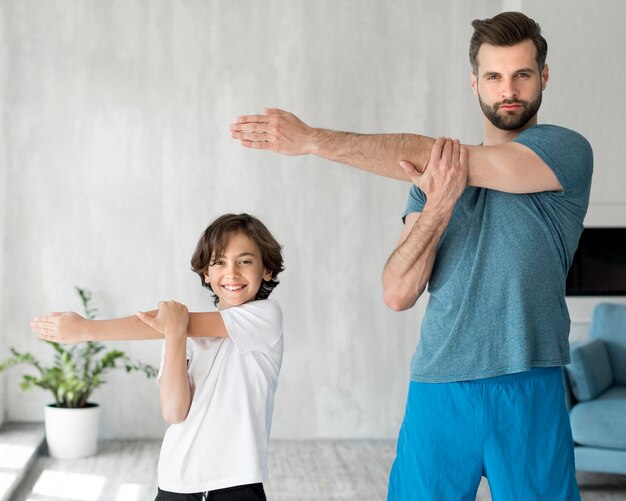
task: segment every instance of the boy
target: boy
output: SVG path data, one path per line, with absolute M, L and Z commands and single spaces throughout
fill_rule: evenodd
M 35 318 L 31 327 L 45 340 L 68 343 L 89 340 L 152 339 L 165 338 L 159 376 L 162 414 L 170 424 L 163 441 L 158 467 L 159 501 L 170 500 L 265 500 L 262 482 L 267 479 L 267 453 L 275 389 L 282 360 L 282 313 L 278 303 L 266 299 L 278 283 L 277 276 L 284 269 L 280 246 L 260 220 L 246 214 L 227 214 L 215 220 L 201 236 L 191 261 L 192 268 L 200 277 L 202 284 L 213 292 L 218 312 L 188 314 L 185 306 L 172 301 L 159 303 L 158 312 L 140 313 L 135 317 L 101 321 L 90 321 L 70 312 Z

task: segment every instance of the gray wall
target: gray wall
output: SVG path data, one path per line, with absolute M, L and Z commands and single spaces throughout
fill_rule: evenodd
M 260 112 L 265 105 L 290 109 L 311 124 L 361 132 L 413 132 L 460 137 L 466 143 L 481 142 L 480 113 L 470 88 L 467 50 L 471 20 L 509 9 L 521 9 L 540 21 L 549 40 L 552 75 L 540 120 L 572 127 L 589 137 L 596 150 L 596 173 L 590 217 L 599 225 L 626 208 L 621 160 L 624 156 L 622 103 L 626 76 L 617 48 L 625 46 L 621 22 L 626 6 L 618 1 L 418 1 L 335 0 L 299 1 L 63 1 L 3 0 L 1 5 L 2 137 L 0 208 L 3 244 L 0 255 L 2 350 L 11 345 L 49 359 L 52 351 L 29 332 L 30 317 L 53 310 L 81 309 L 72 285 L 91 287 L 103 316 L 129 315 L 172 297 L 184 302 L 193 310 L 207 309 L 211 300 L 189 269 L 189 258 L 200 233 L 211 220 L 222 213 L 247 211 L 261 217 L 283 244 L 287 268 L 274 295 L 283 305 L 286 321 L 285 359 L 277 396 L 273 433 L 275 437 L 395 437 L 402 417 L 409 368 L 425 301 L 409 312 L 393 313 L 381 303 L 380 271 L 399 234 L 407 184 L 372 176 L 312 157 L 291 158 L 243 149 L 230 138 L 227 127 L 237 115 Z M 103 404 L 103 437 L 160 437 L 163 431 L 155 383 L 137 375 L 115 374 L 93 399 Z M 6 375 L 0 403 L 8 420 L 41 420 L 48 396 L 39 391 L 27 396 L 18 390 L 19 370 Z M 109 344 L 153 364 L 159 363 L 159 342 Z

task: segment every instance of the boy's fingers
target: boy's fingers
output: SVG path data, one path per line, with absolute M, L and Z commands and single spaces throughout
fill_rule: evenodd
M 148 315 L 145 313 L 141 312 L 137 312 L 136 315 L 142 322 L 146 324 L 150 327 L 154 328 L 157 324 L 156 318 Z

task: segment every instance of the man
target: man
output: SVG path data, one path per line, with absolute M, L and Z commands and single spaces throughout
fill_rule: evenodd
M 475 20 L 470 47 L 472 87 L 484 112 L 482 146 L 462 146 L 456 141 L 408 134 L 362 135 L 311 128 L 289 112 L 266 108 L 266 114 L 240 117 L 231 127 L 232 135 L 246 147 L 265 149 L 289 155 L 314 154 L 381 175 L 412 181 L 403 232 L 383 271 L 384 302 L 396 311 L 412 307 L 428 284 L 430 298 L 421 329 L 421 338 L 412 361 L 407 406 L 389 482 L 388 500 L 474 499 L 481 475 L 488 477 L 494 499 L 519 500 L 580 500 L 576 483 L 571 432 L 564 400 L 560 367 L 569 362 L 569 318 L 564 296 L 565 280 L 581 231 L 588 204 L 593 160 L 589 143 L 576 132 L 552 125 L 537 125 L 537 114 L 548 79 L 547 46 L 538 24 L 521 13 L 507 12 L 486 20 Z

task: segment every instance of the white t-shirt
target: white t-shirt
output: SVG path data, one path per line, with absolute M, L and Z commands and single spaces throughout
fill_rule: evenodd
M 188 416 L 183 422 L 169 427 L 163 440 L 158 467 L 158 485 L 163 490 L 179 493 L 193 493 L 266 481 L 268 476 L 267 455 L 275 394 L 283 353 L 283 327 L 282 312 L 278 302 L 271 300 L 258 300 L 220 311 L 230 337 L 222 338 L 187 338 L 188 372 L 194 393 Z M 163 357 L 166 347 L 164 342 L 159 380 L 163 369 Z

